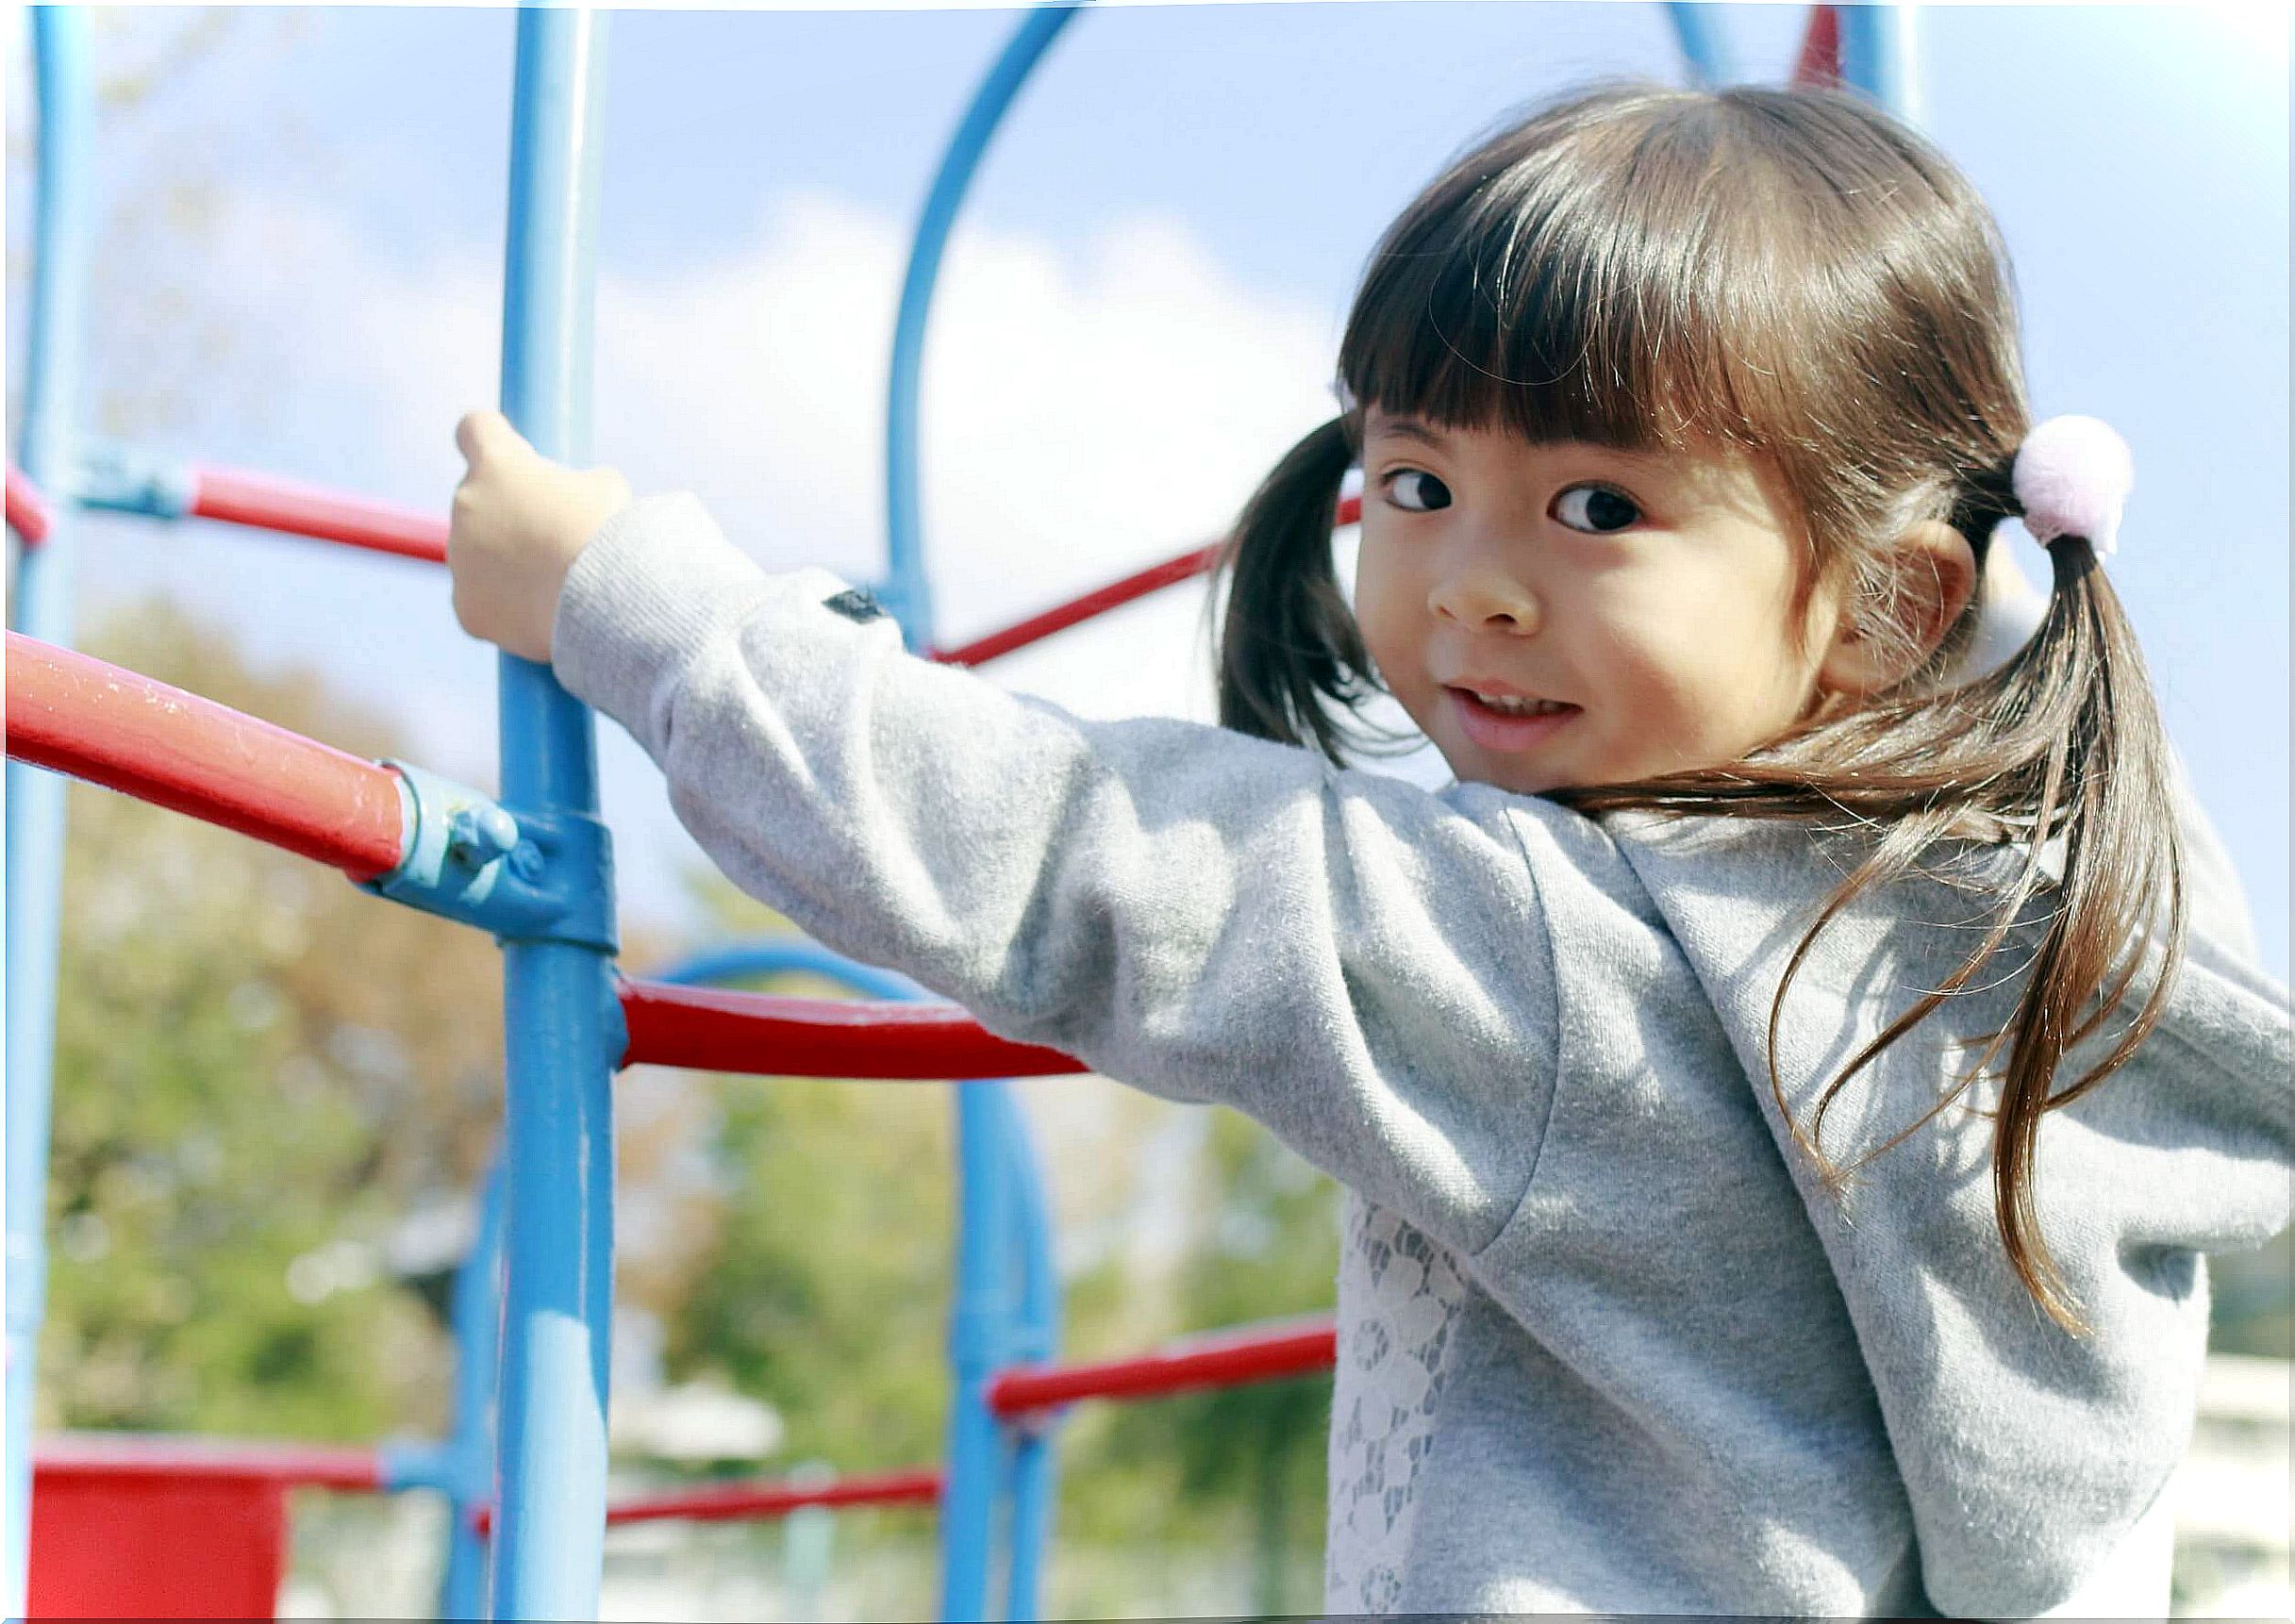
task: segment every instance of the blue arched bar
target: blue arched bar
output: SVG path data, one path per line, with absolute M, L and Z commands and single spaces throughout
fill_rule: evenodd
M 1038 60 L 1073 16 L 1077 7 L 1058 4 L 1032 11 L 1022 23 L 973 97 L 936 174 L 916 231 L 897 308 L 889 386 L 887 482 L 889 575 L 880 594 L 912 649 L 929 645 L 933 620 L 929 582 L 924 569 L 921 520 L 920 396 L 925 329 L 942 255 L 959 206 L 993 133 Z

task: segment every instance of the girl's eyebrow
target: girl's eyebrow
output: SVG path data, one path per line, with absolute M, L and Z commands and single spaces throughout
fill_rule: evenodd
M 1372 438 L 1389 437 L 1414 440 L 1434 448 L 1440 448 L 1446 441 L 1439 431 L 1416 417 L 1382 415 L 1370 420 L 1369 432 Z
M 1671 456 L 1663 452 L 1631 450 L 1597 441 L 1569 439 L 1539 442 L 1550 448 L 1570 450 L 1613 460 L 1639 482 L 1680 484 Z M 1442 430 L 1417 417 L 1382 413 L 1367 419 L 1365 439 L 1398 439 L 1416 442 L 1436 450 L 1446 449 L 1450 440 Z

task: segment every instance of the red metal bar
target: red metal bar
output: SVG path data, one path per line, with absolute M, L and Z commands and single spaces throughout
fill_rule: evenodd
M 189 513 L 193 516 L 342 543 L 438 563 L 444 563 L 448 522 L 429 513 L 339 494 L 264 474 L 201 466 L 192 470 L 193 495 Z M 1006 628 L 932 656 L 944 664 L 980 664 L 1210 569 L 1221 548 L 1216 543 L 1196 548 Z M 1360 497 L 1349 496 L 1339 503 L 1334 521 L 1339 528 L 1359 522 Z M 9 522 L 17 522 L 17 474 L 10 469 Z
M 5 466 L 5 517 L 7 525 L 15 530 L 26 547 L 36 546 L 44 540 L 50 528 L 51 509 L 43 492 L 12 461 Z
M 809 1506 L 840 1509 L 873 1505 L 938 1504 L 943 1480 L 938 1469 L 927 1469 L 845 1478 L 810 1485 L 749 1483 L 720 1484 L 699 1489 L 636 1499 L 607 1508 L 606 1522 L 610 1526 L 664 1520 L 722 1521 L 772 1519 Z M 471 1523 L 481 1535 L 491 1533 L 493 1507 L 482 1503 L 470 1509 Z
M 315 1487 L 352 1492 L 379 1492 L 383 1485 L 379 1462 L 374 1450 L 220 1440 L 186 1435 L 69 1433 L 41 1439 L 34 1449 L 35 1470 L 43 1477 L 257 1481 L 291 1487 Z
M 1175 583 L 1208 571 L 1218 556 L 1220 545 L 1211 543 L 1121 579 L 1069 602 L 951 650 L 936 651 L 932 657 L 944 664 L 972 665 L 985 662 Z
M 1209 571 L 1223 544 L 1212 542 L 1108 584 L 1080 597 L 953 649 L 935 651 L 931 657 L 940 663 L 976 666 L 1178 582 Z M 1337 528 L 1359 522 L 1360 497 L 1351 496 L 1341 500 L 1336 514 Z
M 732 1484 L 644 1498 L 607 1508 L 608 1526 L 660 1520 L 726 1521 L 773 1518 L 806 1507 L 845 1508 L 873 1505 L 937 1504 L 941 1491 L 942 1474 L 933 1468 L 864 1477 L 852 1477 L 806 1487 L 786 1483 Z
M 623 1062 L 766 1075 L 881 1079 L 961 1080 L 1074 1073 L 1088 1069 L 1056 1051 L 995 1038 L 956 1005 L 801 999 L 716 988 L 623 979 L 618 990 L 629 1035 Z
M 431 513 L 344 495 L 259 473 L 201 466 L 192 471 L 193 495 L 189 513 L 192 516 L 337 542 L 436 563 L 446 561 L 446 520 Z
M 401 851 L 401 806 L 397 777 L 392 771 L 146 677 L 10 631 L 6 636 L 7 754 L 234 830 L 347 871 L 355 880 L 370 880 L 397 867 Z
M 1331 1368 L 1336 1359 L 1336 1333 L 1332 1320 L 1322 1319 L 1274 1329 L 1247 1330 L 1184 1343 L 1134 1358 L 1063 1367 L 1017 1367 L 999 1373 L 989 1382 L 988 1401 L 995 1415 L 1009 1417 L 1087 1399 L 1135 1400 L 1300 1375 Z
M 1838 81 L 1841 76 L 1838 16 L 1835 5 L 1820 4 L 1811 7 L 1806 29 L 1792 77 L 1795 85 L 1814 85 Z

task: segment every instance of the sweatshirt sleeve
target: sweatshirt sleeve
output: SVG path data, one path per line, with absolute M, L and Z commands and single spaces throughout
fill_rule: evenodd
M 1472 790 L 1436 795 L 1379 775 L 1338 771 L 1305 751 L 1173 720 L 1092 722 L 904 653 L 893 622 L 823 570 L 769 576 L 729 543 L 692 496 L 639 501 L 610 521 L 574 562 L 556 607 L 554 666 L 568 690 L 623 723 L 663 771 L 677 816 L 726 876 L 840 953 L 897 970 L 964 1005 L 999 1036 L 1063 1050 L 1103 1073 L 1174 1100 L 1225 1102 L 1256 1117 L 1310 1161 L 1451 1245 L 1476 1251 L 1496 1233 L 1527 1186 L 1554 1084 L 1556 1018 L 1552 954 L 1526 856 L 1504 816 L 1475 816 Z

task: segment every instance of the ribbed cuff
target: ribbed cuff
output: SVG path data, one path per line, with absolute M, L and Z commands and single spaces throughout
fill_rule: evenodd
M 657 742 L 646 736 L 652 698 L 720 634 L 748 617 L 772 589 L 774 579 L 729 542 L 695 495 L 680 491 L 639 500 L 613 515 L 577 556 L 561 588 L 554 617 L 552 666 L 566 690 L 621 722 L 650 751 Z

